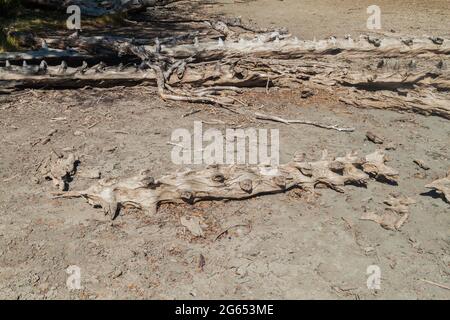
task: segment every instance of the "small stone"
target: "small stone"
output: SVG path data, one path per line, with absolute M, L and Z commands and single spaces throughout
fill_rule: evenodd
M 41 182 L 39 178 L 37 177 L 33 177 L 32 176 L 31 181 L 36 184 L 40 184 Z
M 370 247 L 366 247 L 365 246 L 364 251 L 366 254 L 374 251 L 375 249 L 374 248 L 369 246 Z
M 396 147 L 394 143 L 391 142 L 389 143 L 385 146 L 385 150 L 396 150 Z
M 241 267 L 237 268 L 235 272 L 237 275 L 241 277 L 245 277 L 247 275 L 247 271 L 242 265 Z
M 300 95 L 302 99 L 305 99 L 314 95 L 314 91 L 312 89 L 308 88 L 303 88 L 301 91 L 301 95 Z
M 384 139 L 379 136 L 375 134 L 370 131 L 369 130 L 366 134 L 366 138 L 370 141 L 376 144 L 383 144 L 384 140 Z
M 414 177 L 418 179 L 426 179 L 427 175 L 423 172 L 418 172 L 414 174 Z
M 115 271 L 112 277 L 114 279 L 115 279 L 119 277 L 123 274 L 123 271 L 119 269 Z

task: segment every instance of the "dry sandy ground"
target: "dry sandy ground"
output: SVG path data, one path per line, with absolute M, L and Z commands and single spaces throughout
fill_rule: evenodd
M 262 27 L 274 26 L 279 27 L 287 27 L 292 33 L 301 38 L 308 39 L 319 39 L 334 36 L 342 37 L 349 34 L 355 37 L 367 32 L 366 23 L 369 16 L 366 10 L 369 5 L 378 5 L 381 10 L 381 32 L 394 32 L 420 36 L 425 34 L 446 36 L 450 35 L 450 2 L 446 0 L 430 0 L 426 1 L 414 0 L 361 0 L 357 1 L 351 0 L 223 0 L 217 1 L 211 0 L 210 12 L 235 16 L 240 16 L 246 20 L 250 20 L 255 24 Z
M 250 121 L 210 106 L 161 102 L 153 88 L 142 87 L 103 90 L 89 89 L 74 91 L 23 91 L 0 99 L 0 299 L 51 299 L 160 298 L 164 299 L 257 298 L 296 299 L 300 298 L 351 299 L 449 299 L 450 291 L 424 281 L 450 286 L 450 206 L 440 198 L 427 195 L 424 185 L 442 176 L 450 166 L 450 123 L 446 119 L 386 111 L 357 109 L 345 106 L 327 92 L 318 92 L 305 100 L 296 92 L 275 89 L 247 92 L 240 98 L 251 105 L 248 110 L 280 115 L 289 119 L 301 118 L 356 127 L 354 133 L 340 133 L 309 126 Z M 330 155 L 342 155 L 351 149 L 366 153 L 389 144 L 395 148 L 385 151 L 391 160 L 389 164 L 400 172 L 399 186 L 371 181 L 367 188 L 347 186 L 344 194 L 321 188 L 313 195 L 294 191 L 235 202 L 205 202 L 190 206 L 163 205 L 153 217 L 134 210 L 123 211 L 114 222 L 81 199 L 51 199 L 52 184 L 36 175 L 36 165 L 52 152 L 64 153 L 63 149 L 70 148 L 80 155 L 81 165 L 69 189 L 81 190 L 95 181 L 82 177 L 81 170 L 98 167 L 104 177 L 128 176 L 149 168 L 156 177 L 180 168 L 170 161 L 171 146 L 167 144 L 175 128 L 186 128 L 192 131 L 194 120 L 212 121 L 216 119 L 226 122 L 218 125 L 205 125 L 223 130 L 237 126 L 280 129 L 281 162 L 287 162 L 297 152 L 305 152 L 310 160 L 317 159 L 322 149 L 327 149 Z M 365 210 L 384 211 L 383 201 L 392 193 L 413 197 L 417 203 L 411 206 L 409 219 L 399 232 L 385 230 L 375 223 L 358 219 Z M 357 24 L 339 15 L 340 10 L 352 12 L 349 1 L 341 1 L 325 27 L 312 27 L 299 33 L 306 36 L 316 29 L 318 38 L 345 29 L 339 25 L 343 20 L 357 28 Z M 270 1 L 254 1 L 233 6 L 227 5 L 213 9 L 264 20 L 267 7 L 257 5 Z M 442 11 L 429 4 L 434 17 L 416 25 L 404 16 L 400 27 L 388 26 L 402 31 L 433 32 Z M 205 238 L 195 238 L 179 223 L 182 215 L 198 216 L 204 220 Z M 80 267 L 82 289 L 70 291 L 66 285 L 66 268 L 73 265 Z M 367 268 L 375 264 L 381 269 L 381 289 L 376 291 L 366 288 Z M 386 138 L 386 144 L 378 147 L 364 138 L 368 130 Z M 309 6 L 318 12 L 328 1 L 295 1 Z M 58 129 L 47 144 L 34 143 L 53 129 Z M 425 171 L 412 162 L 415 158 L 424 160 L 432 169 Z M 278 9 L 294 1 L 273 1 Z M 296 22 L 289 18 L 279 24 L 293 26 Z M 200 255 L 205 259 L 204 268 L 199 267 Z M 408 8 L 412 7 L 414 1 L 402 1 Z M 201 112 L 182 117 L 195 108 Z M 438 5 L 445 1 L 433 1 Z
M 191 110 L 191 105 L 169 105 L 157 99 L 155 94 L 144 87 L 124 90 L 39 92 L 27 92 L 2 101 L 1 122 L 2 150 L 1 154 L 0 289 L 2 298 L 350 298 L 428 298 L 445 299 L 450 292 L 419 280 L 424 279 L 443 284 L 449 284 L 449 205 L 441 199 L 423 195 L 425 184 L 443 174 L 449 165 L 450 126 L 447 120 L 410 114 L 348 108 L 320 93 L 310 99 L 300 99 L 298 94 L 273 89 L 268 96 L 265 92 L 246 94 L 243 99 L 254 104 L 251 110 L 286 116 L 355 126 L 355 133 L 338 133 L 308 126 L 250 123 L 207 106 L 194 106 L 202 112 L 183 118 L 183 114 Z M 48 194 L 54 190 L 50 181 L 35 182 L 35 166 L 54 149 L 58 153 L 70 146 L 81 156 L 80 170 L 99 167 L 104 177 L 125 176 L 149 167 L 156 177 L 178 168 L 170 162 L 171 146 L 166 144 L 175 128 L 186 128 L 192 131 L 193 121 L 222 119 L 227 125 L 213 126 L 221 129 L 239 124 L 248 127 L 279 128 L 281 161 L 288 161 L 296 151 L 305 152 L 310 159 L 317 158 L 323 148 L 334 156 L 352 149 L 367 153 L 377 148 L 365 139 L 366 130 L 385 136 L 396 148 L 388 152 L 391 165 L 400 171 L 400 182 L 397 187 L 372 181 L 367 189 L 347 186 L 345 194 L 321 189 L 313 196 L 292 192 L 237 202 L 200 203 L 194 206 L 162 206 L 157 215 L 148 217 L 137 211 L 123 212 L 113 223 L 98 209 L 91 207 L 81 199 L 52 200 Z M 373 222 L 358 220 L 364 210 L 384 210 L 383 202 L 391 192 L 413 197 L 418 203 L 411 208 L 411 215 L 401 232 L 387 231 Z M 180 215 L 195 215 L 204 218 L 206 238 L 194 238 L 179 224 Z M 76 265 L 81 268 L 83 291 L 69 291 L 66 286 L 66 267 Z M 369 265 L 378 265 L 382 272 L 381 290 L 374 292 L 366 288 L 366 270 Z M 94 182 L 77 174 L 69 188 L 79 190 Z M 46 145 L 31 144 L 53 128 L 58 130 Z M 413 163 L 414 158 L 422 159 L 432 168 L 425 172 Z M 235 228 L 216 240 L 218 233 L 234 225 L 247 225 Z M 200 253 L 206 261 L 203 271 L 199 268 Z M 61 116 L 68 120 L 51 121 Z

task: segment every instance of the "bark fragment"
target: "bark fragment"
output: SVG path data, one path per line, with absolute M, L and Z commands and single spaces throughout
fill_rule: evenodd
M 449 169 L 446 177 L 436 180 L 429 184 L 425 186 L 427 188 L 435 191 L 439 194 L 441 194 L 446 201 L 450 203 L 450 169 Z
M 398 231 L 403 225 L 409 217 L 409 206 L 416 203 L 414 199 L 407 197 L 399 195 L 390 195 L 388 199 L 383 202 L 388 206 L 383 213 L 379 214 L 371 211 L 365 213 L 359 218 L 362 220 L 368 220 L 373 221 L 377 223 L 382 227 L 386 229 L 391 230 Z
M 79 161 L 78 157 L 75 154 L 71 153 L 65 158 L 54 153 L 51 153 L 42 163 L 39 168 L 41 175 L 46 179 L 52 180 L 55 187 L 62 191 L 68 190 L 69 184 L 76 172 Z

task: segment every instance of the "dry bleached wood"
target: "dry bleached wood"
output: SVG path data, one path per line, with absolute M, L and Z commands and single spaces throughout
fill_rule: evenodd
M 251 39 L 240 39 L 236 41 L 215 41 L 199 42 L 192 44 L 160 46 L 160 53 L 164 55 L 179 59 L 195 56 L 201 61 L 218 60 L 233 57 L 245 57 L 249 55 L 255 58 L 262 58 L 286 60 L 301 59 L 322 56 L 335 56 L 339 58 L 358 59 L 365 59 L 369 57 L 394 58 L 425 58 L 433 56 L 440 56 L 444 57 L 450 53 L 450 40 L 445 39 L 442 45 L 437 45 L 427 38 L 416 38 L 412 46 L 405 45 L 401 40 L 394 38 L 384 38 L 380 47 L 376 47 L 371 44 L 363 37 L 356 41 L 341 39 L 329 39 L 317 41 L 301 40 L 275 32 L 258 35 Z M 143 48 L 148 52 L 155 52 L 156 45 L 147 45 Z
M 413 112 L 425 115 L 434 115 L 449 119 L 450 119 L 450 95 L 444 92 L 425 90 L 418 91 L 410 90 L 405 94 L 400 94 L 396 92 L 388 91 L 382 91 L 376 92 L 357 90 L 353 91 L 353 90 L 339 96 L 339 100 L 349 105 L 357 107 L 382 109 L 391 110 Z
M 443 289 L 450 290 L 450 287 L 442 284 L 431 281 L 425 279 L 421 279 L 419 280 L 429 284 L 439 287 Z
M 446 177 L 436 180 L 429 184 L 425 186 L 427 188 L 433 190 L 442 195 L 445 200 L 450 203 L 450 169 L 449 169 Z
M 5 91 L 30 87 L 39 88 L 65 87 L 131 85 L 145 81 L 158 87 L 158 92 L 163 99 L 218 104 L 228 106 L 234 101 L 225 97 L 217 97 L 218 91 L 183 90 L 184 83 L 196 87 L 224 86 L 251 87 L 272 85 L 299 88 L 309 83 L 316 86 L 328 87 L 333 86 L 339 89 L 335 91 L 345 103 L 359 107 L 369 107 L 418 112 L 423 114 L 440 116 L 450 119 L 450 72 L 445 68 L 447 56 L 450 51 L 450 41 L 444 39 L 440 44 L 428 38 L 415 39 L 412 43 L 395 38 L 384 38 L 378 47 L 363 37 L 356 41 L 349 39 L 331 39 L 320 41 L 302 41 L 275 32 L 260 35 L 250 40 L 240 39 L 236 41 L 195 42 L 194 44 L 175 44 L 156 41 L 155 45 L 139 46 L 131 39 L 116 37 L 84 37 L 76 36 L 69 40 L 70 45 L 93 53 L 100 48 L 104 52 L 135 55 L 141 59 L 143 68 L 103 68 L 96 67 L 75 72 L 70 68 L 54 70 L 50 67 L 46 70 L 30 66 L 17 70 L 14 66 L 0 69 L 0 88 Z
M 41 49 L 32 51 L 24 52 L 10 52 L 0 53 L 0 62 L 6 63 L 6 61 L 12 62 L 16 61 L 22 63 L 22 61 L 40 60 L 44 60 L 48 61 L 61 59 L 70 60 L 69 59 L 82 61 L 83 60 L 92 59 L 94 56 L 90 54 L 84 54 L 74 50 L 68 50 L 52 49 Z
M 261 113 L 255 113 L 255 115 L 257 119 L 274 121 L 276 122 L 280 122 L 286 124 L 301 124 L 310 125 L 330 130 L 334 130 L 342 132 L 353 132 L 355 129 L 351 127 L 341 127 L 337 125 L 327 125 L 307 120 L 287 120 L 277 116 L 266 115 Z
M 143 49 L 147 52 L 158 52 L 162 55 L 178 59 L 184 59 L 194 56 L 200 61 L 208 61 L 251 56 L 260 59 L 269 59 L 290 60 L 321 57 L 333 57 L 337 59 L 351 59 L 362 60 L 375 57 L 383 59 L 391 58 L 412 59 L 424 59 L 434 57 L 441 57 L 445 59 L 450 52 L 450 40 L 446 39 L 441 45 L 437 45 L 427 38 L 416 38 L 412 46 L 405 45 L 401 40 L 394 38 L 383 38 L 381 47 L 375 47 L 363 37 L 356 41 L 343 39 L 328 39 L 317 41 L 302 40 L 277 32 L 258 34 L 249 39 L 241 38 L 223 41 L 219 40 L 202 42 L 196 41 L 190 44 L 173 44 L 172 40 L 165 43 L 157 43 L 153 45 L 144 45 Z M 65 45 L 94 50 L 99 47 L 114 49 L 120 44 L 138 44 L 135 40 L 117 37 L 106 37 L 102 36 L 90 37 L 77 36 L 66 40 Z
M 377 223 L 384 228 L 390 230 L 398 231 L 406 221 L 409 216 L 409 206 L 417 202 L 413 199 L 408 197 L 397 195 L 390 195 L 388 199 L 383 202 L 388 206 L 383 213 L 379 214 L 372 212 L 366 212 L 361 216 L 360 220 L 368 220 L 373 221 Z
M 83 197 L 92 205 L 102 207 L 105 212 L 114 218 L 121 207 L 132 207 L 142 209 L 150 214 L 155 213 L 159 205 L 163 203 L 194 203 L 201 200 L 244 199 L 270 193 L 279 193 L 296 187 L 309 190 L 320 184 L 338 191 L 343 192 L 342 187 L 347 184 L 365 185 L 368 181 L 370 176 L 383 181 L 397 182 L 398 172 L 384 164 L 385 160 L 384 154 L 379 150 L 362 158 L 353 153 L 349 153 L 345 156 L 329 159 L 325 151 L 321 160 L 313 162 L 295 159 L 291 162 L 276 167 L 254 166 L 220 166 L 214 165 L 201 170 L 188 170 L 167 175 L 155 180 L 148 171 L 143 171 L 138 175 L 130 178 L 118 179 L 102 179 L 96 184 L 86 190 L 54 193 L 56 197 L 62 198 Z
M 199 237 L 203 237 L 204 235 L 203 229 L 202 229 L 201 225 L 201 221 L 199 217 L 193 216 L 192 216 L 188 218 L 184 216 L 183 215 L 180 219 L 181 224 L 185 227 L 195 236 Z

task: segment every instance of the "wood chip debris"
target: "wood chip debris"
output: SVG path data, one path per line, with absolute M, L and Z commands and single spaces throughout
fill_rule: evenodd
M 204 232 L 201 226 L 201 221 L 199 217 L 193 216 L 188 217 L 184 216 L 183 215 L 180 219 L 181 224 L 189 230 L 194 236 L 199 237 L 204 237 Z
M 372 211 L 368 211 L 364 213 L 360 218 L 362 220 L 368 220 L 373 221 L 377 223 L 382 227 L 389 230 L 399 231 L 408 218 L 409 216 L 409 206 L 417 202 L 413 199 L 408 197 L 397 195 L 390 195 L 388 199 L 383 202 L 388 206 L 383 213 L 379 214 Z

